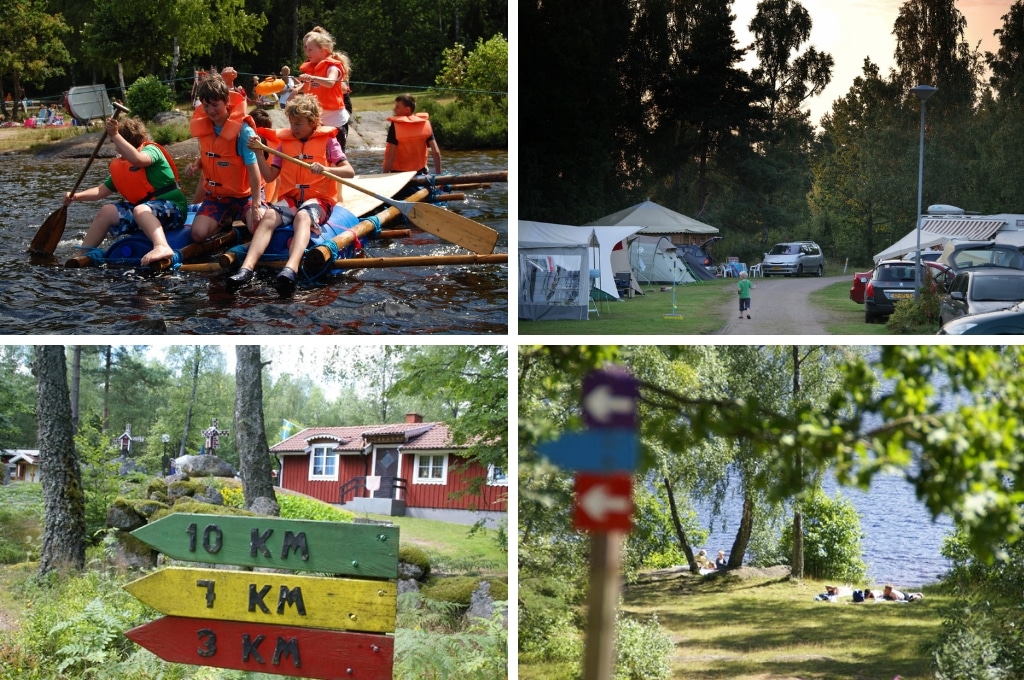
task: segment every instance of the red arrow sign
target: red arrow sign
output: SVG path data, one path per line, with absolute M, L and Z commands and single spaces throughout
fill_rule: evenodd
M 576 528 L 584 530 L 599 531 L 621 530 L 627 531 L 631 530 L 632 501 L 632 476 L 626 473 L 604 474 L 578 473 L 575 480 L 576 492 L 576 502 L 574 508 L 574 520 Z
M 318 629 L 168 616 L 135 628 L 125 633 L 127 637 L 164 659 L 172 662 L 327 680 L 358 678 L 362 680 L 392 680 L 394 638 L 386 635 L 340 632 Z

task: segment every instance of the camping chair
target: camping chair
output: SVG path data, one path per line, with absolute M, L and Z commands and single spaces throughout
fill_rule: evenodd
M 761 263 L 757 263 L 749 268 L 749 274 L 751 278 L 758 277 L 763 277 L 763 275 Z
M 588 312 L 592 312 L 600 316 L 599 306 L 599 302 L 604 301 L 606 308 L 606 312 L 610 312 L 610 304 L 611 296 L 598 287 L 601 275 L 599 269 L 591 269 L 589 272 L 591 282 Z

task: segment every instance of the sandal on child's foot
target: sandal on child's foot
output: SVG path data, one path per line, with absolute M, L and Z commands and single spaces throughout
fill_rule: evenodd
M 226 281 L 227 288 L 232 291 L 237 290 L 249 284 L 253 280 L 254 276 L 253 270 L 246 268 L 241 268 L 234 274 L 228 277 Z
M 290 296 L 295 291 L 297 275 L 295 271 L 289 267 L 284 267 L 278 274 L 276 278 L 277 290 L 282 297 Z

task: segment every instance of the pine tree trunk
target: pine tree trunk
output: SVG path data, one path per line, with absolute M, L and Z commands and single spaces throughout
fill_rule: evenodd
M 190 400 L 186 411 L 186 415 L 179 453 L 179 457 L 186 455 L 187 440 L 190 429 L 192 413 L 196 400 L 201 360 L 202 347 L 196 346 L 193 361 L 192 389 L 191 390 Z
M 672 520 L 676 534 L 688 563 L 691 573 L 699 573 L 699 567 L 696 562 L 693 553 L 691 545 L 689 543 L 679 517 L 673 491 L 670 482 L 666 476 L 663 481 L 669 503 Z
M 64 346 L 36 346 L 33 369 L 37 380 L 37 400 L 36 409 L 40 455 L 40 471 L 44 501 L 45 523 L 38 574 L 43 575 L 54 570 L 81 570 L 85 562 L 85 502 L 78 457 L 73 440 L 71 413 Z
M 236 391 L 234 425 L 245 504 L 248 509 L 257 498 L 264 497 L 276 501 L 276 496 L 272 480 L 272 464 L 265 433 L 262 397 L 262 367 L 260 347 L 239 345 L 236 349 Z

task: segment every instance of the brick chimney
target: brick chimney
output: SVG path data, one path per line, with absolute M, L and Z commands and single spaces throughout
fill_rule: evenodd
M 419 423 L 423 423 L 423 415 L 416 413 L 407 413 L 405 417 L 405 423 L 410 424 Z

